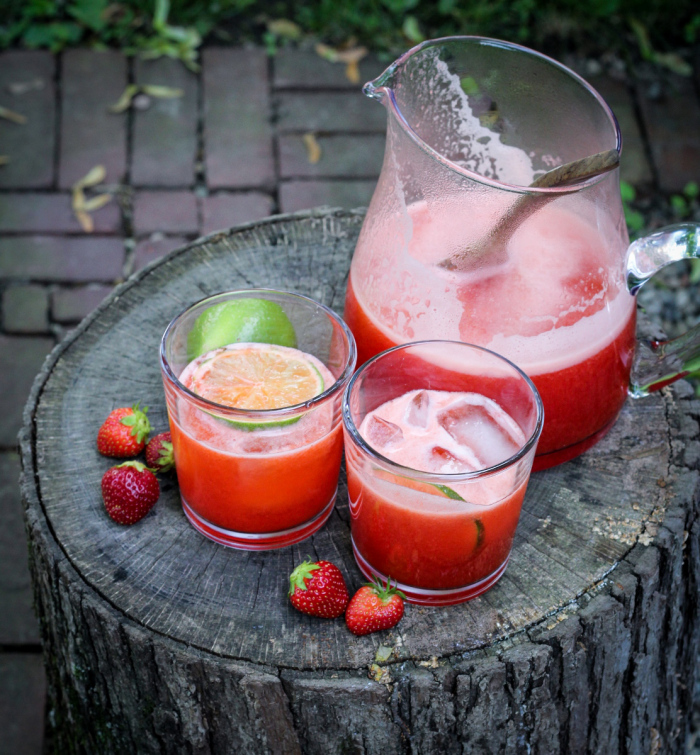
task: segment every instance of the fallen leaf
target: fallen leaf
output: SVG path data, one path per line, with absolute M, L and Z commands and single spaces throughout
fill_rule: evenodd
M 27 118 L 23 115 L 15 112 L 7 108 L 0 106 L 0 117 L 13 122 L 17 124 L 23 125 L 27 122 Z
M 40 90 L 44 88 L 45 84 L 44 80 L 38 77 L 27 81 L 10 83 L 7 87 L 8 91 L 14 95 L 21 95 L 34 90 Z
M 77 181 L 72 187 L 72 208 L 75 216 L 84 232 L 91 234 L 94 230 L 94 221 L 89 213 L 97 210 L 104 206 L 112 199 L 112 195 L 108 193 L 103 193 L 87 199 L 83 190 L 88 187 L 93 187 L 102 182 L 106 176 L 106 171 L 103 165 L 98 165 L 93 168 L 82 178 Z
M 322 150 L 316 139 L 315 135 L 313 133 L 309 132 L 310 133 L 304 134 L 302 138 L 307 150 L 308 160 L 309 163 L 314 164 L 318 163 L 322 155 Z
M 318 43 L 315 47 L 316 53 L 324 59 L 332 63 L 343 63 L 347 65 L 345 71 L 347 79 L 355 84 L 360 83 L 360 73 L 358 63 L 369 53 L 366 47 L 349 47 L 342 49 L 336 49 L 322 43 Z
M 337 61 L 348 64 L 357 64 L 369 53 L 366 47 L 355 47 L 336 51 Z
M 346 65 L 345 73 L 347 78 L 351 83 L 355 84 L 359 84 L 361 79 L 360 74 L 359 67 L 357 62 L 351 62 Z
M 179 98 L 184 96 L 184 89 L 158 85 L 143 85 L 141 88 L 144 94 L 157 98 L 169 99 L 172 98 Z
M 88 233 L 92 233 L 94 230 L 94 223 L 92 217 L 88 213 L 83 210 L 79 210 L 75 212 L 75 216 L 82 228 L 84 232 Z
M 334 49 L 329 46 L 322 43 L 315 44 L 315 50 L 318 55 L 324 59 L 332 63 L 338 62 L 338 52 Z
M 386 662 L 391 656 L 393 652 L 393 648 L 381 644 L 376 653 L 375 658 L 375 662 L 378 663 Z
M 90 170 L 87 174 L 73 185 L 73 190 L 80 189 L 87 187 L 92 187 L 102 182 L 106 176 L 106 171 L 103 165 L 97 165 Z
M 276 19 L 268 22 L 267 27 L 270 32 L 276 36 L 295 41 L 299 40 L 303 35 L 302 29 L 295 23 L 286 19 Z
M 135 104 L 142 94 L 157 98 L 167 99 L 178 98 L 184 96 L 184 90 L 177 88 L 159 85 L 138 85 L 132 84 L 127 86 L 117 102 L 108 108 L 111 113 L 122 113 Z
M 77 215 L 78 212 L 84 212 L 85 202 L 85 196 L 82 187 L 76 185 L 73 187 L 72 194 L 71 204 L 73 212 Z
M 653 60 L 658 64 L 665 67 L 674 73 L 686 77 L 692 76 L 693 72 L 691 65 L 677 54 L 673 53 L 654 53 Z
M 389 669 L 381 667 L 375 663 L 370 665 L 368 676 L 375 681 L 385 684 L 389 684 L 392 680 Z
M 93 212 L 100 209 L 112 200 L 112 195 L 108 193 L 102 193 L 104 194 L 99 194 L 91 198 L 84 201 L 83 210 L 87 212 Z
M 108 107 L 108 110 L 113 113 L 121 113 L 125 111 L 130 107 L 133 97 L 138 93 L 139 89 L 138 85 L 131 84 L 127 86 L 118 100 L 114 105 Z

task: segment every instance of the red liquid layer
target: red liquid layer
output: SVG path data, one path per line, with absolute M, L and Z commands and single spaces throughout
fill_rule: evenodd
M 635 310 L 632 309 L 628 320 L 618 336 L 600 351 L 579 363 L 558 371 L 530 376 L 540 393 L 544 406 L 545 420 L 544 427 L 538 446 L 534 470 L 543 469 L 576 457 L 601 437 L 599 433 L 611 425 L 621 409 L 626 398 L 635 340 Z M 358 351 L 358 366 L 381 351 L 399 345 L 378 328 L 362 308 L 355 295 L 349 279 L 345 307 L 344 318 L 356 338 Z
M 349 458 L 347 470 L 353 541 L 364 559 L 377 571 L 404 585 L 430 590 L 447 590 L 465 587 L 483 580 L 504 564 L 510 552 L 527 483 L 527 479 L 513 492 L 500 501 L 489 506 L 470 505 L 429 495 L 423 495 L 424 506 L 407 504 L 411 498 L 417 498 L 421 495 L 389 483 L 369 484 L 357 471 Z M 407 493 L 402 500 L 401 490 Z
M 294 528 L 316 517 L 335 496 L 342 454 L 342 430 L 339 423 L 324 437 L 309 445 L 280 453 L 237 455 L 219 451 L 191 437 L 174 420 L 171 412 L 170 424 L 179 486 L 183 497 L 197 514 L 208 522 L 226 530 L 243 533 L 271 533 Z

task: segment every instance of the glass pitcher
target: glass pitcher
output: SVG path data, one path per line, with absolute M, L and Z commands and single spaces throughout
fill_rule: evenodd
M 532 379 L 542 396 L 546 416 L 534 469 L 544 469 L 577 456 L 598 441 L 613 424 L 628 394 L 644 395 L 700 367 L 700 327 L 673 342 L 647 344 L 645 349 L 636 349 L 634 295 L 642 283 L 668 263 L 697 255 L 698 226 L 687 224 L 667 228 L 629 246 L 616 169 L 573 183 L 538 189 L 532 182 L 554 168 L 590 156 L 622 148 L 617 120 L 602 98 L 578 75 L 545 56 L 511 43 L 472 37 L 452 37 L 425 42 L 410 50 L 364 87 L 365 94 L 383 103 L 389 113 L 385 156 L 381 173 L 353 256 L 344 315 L 358 343 L 358 365 L 384 349 L 407 342 L 429 339 L 459 340 L 492 349 L 518 364 Z

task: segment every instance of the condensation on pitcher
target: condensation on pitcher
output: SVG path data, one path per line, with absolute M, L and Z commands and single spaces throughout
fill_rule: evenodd
M 535 173 L 531 159 L 525 151 L 517 147 L 504 144 L 500 134 L 483 125 L 479 117 L 470 106 L 468 97 L 462 88 L 459 75 L 450 72 L 445 61 L 437 59 L 434 64 L 437 80 L 430 83 L 434 86 L 440 86 L 440 77 L 446 84 L 449 95 L 443 97 L 442 104 L 445 119 L 452 122 L 444 134 L 451 132 L 458 142 L 449 145 L 453 161 L 474 172 L 484 176 L 516 185 L 526 186 L 532 183 Z

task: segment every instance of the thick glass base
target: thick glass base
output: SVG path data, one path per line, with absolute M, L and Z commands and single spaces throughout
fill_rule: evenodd
M 465 602 L 482 594 L 496 584 L 505 571 L 510 555 L 510 553 L 503 563 L 491 574 L 479 581 L 466 586 L 447 590 L 434 590 L 418 588 L 393 581 L 391 583 L 405 594 L 407 601 L 414 604 L 430 606 L 442 606 L 453 605 Z M 362 573 L 369 579 L 375 577 L 385 583 L 388 577 L 372 567 L 360 553 L 353 540 L 352 542 L 354 557 Z
M 211 523 L 199 516 L 181 495 L 181 499 L 184 512 L 192 526 L 207 538 L 225 546 L 242 550 L 272 550 L 295 544 L 302 541 L 317 532 L 327 521 L 333 509 L 337 493 L 337 489 L 330 501 L 316 517 L 296 527 L 276 532 L 264 533 L 253 533 L 237 532 L 225 529 Z
M 559 450 L 540 455 L 536 455 L 533 464 L 532 473 L 542 471 L 558 465 L 573 459 L 577 457 L 592 447 L 605 436 L 615 423 L 617 416 L 613 421 L 606 425 L 600 430 L 587 438 L 583 440 Z

